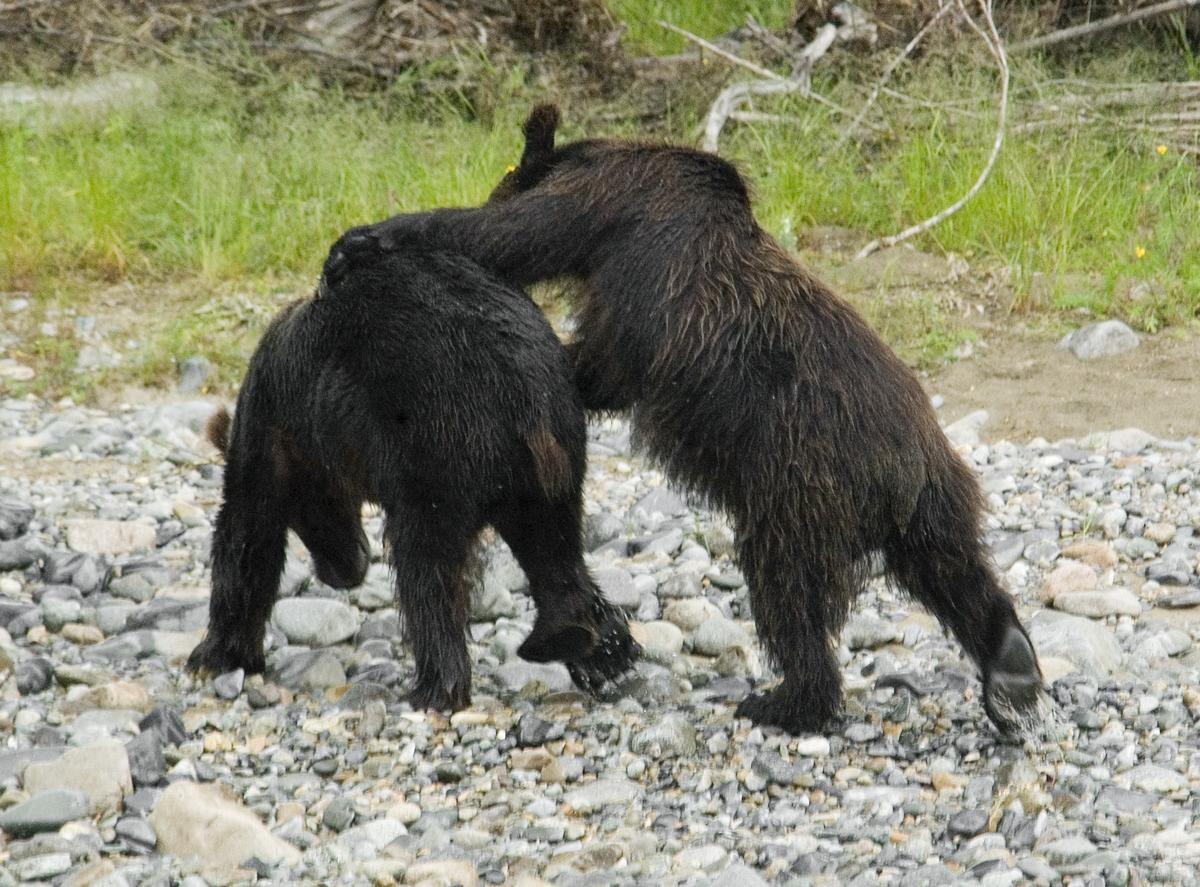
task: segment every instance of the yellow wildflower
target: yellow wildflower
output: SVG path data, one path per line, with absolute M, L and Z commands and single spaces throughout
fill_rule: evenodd
M 1166 154 L 1168 149 L 1165 144 L 1159 144 L 1155 149 L 1158 155 L 1162 156 Z
M 509 165 L 506 169 L 506 174 L 509 174 L 514 173 L 517 167 L 514 165 Z
M 1135 246 L 1135 255 L 1137 259 L 1142 259 L 1146 253 L 1146 249 L 1140 245 Z

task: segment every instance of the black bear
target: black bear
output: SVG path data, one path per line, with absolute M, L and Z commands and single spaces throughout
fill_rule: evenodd
M 361 583 L 370 560 L 360 514 L 363 501 L 377 502 L 385 512 L 385 535 L 395 573 L 397 598 L 416 663 L 416 679 L 408 699 L 417 707 L 458 710 L 470 701 L 470 670 L 465 637 L 468 614 L 467 562 L 483 526 L 491 524 L 509 545 L 528 578 L 538 618 L 518 653 L 531 661 L 565 660 L 576 683 L 592 691 L 629 669 L 638 652 L 621 613 L 605 600 L 581 560 L 581 502 L 587 450 L 584 414 L 564 349 L 538 308 L 522 291 L 500 281 L 464 257 L 416 247 L 393 251 L 358 267 L 319 297 L 294 303 L 271 322 L 252 358 L 231 419 L 221 411 L 210 425 L 210 436 L 225 456 L 224 497 L 214 528 L 209 632 L 187 662 L 190 671 L 264 670 L 264 630 L 275 601 L 290 527 L 311 552 L 317 577 L 340 589 Z
M 585 407 L 594 411 L 630 410 L 635 436 L 670 476 L 731 515 L 758 633 L 784 680 L 771 691 L 742 700 L 737 713 L 793 732 L 820 729 L 840 710 L 842 682 L 832 646 L 864 581 L 868 554 L 881 550 L 889 575 L 948 626 L 981 669 L 986 711 L 998 728 L 1012 732 L 1033 726 L 1046 700 L 1035 652 L 994 572 L 981 538 L 982 501 L 976 478 L 948 443 L 915 375 L 845 302 L 800 266 L 755 222 L 746 185 L 734 166 L 716 156 L 689 148 L 589 139 L 555 147 L 556 108 L 542 105 L 524 124 L 526 143 L 520 165 L 503 177 L 486 205 L 397 216 L 344 234 L 326 258 L 325 276 L 332 281 L 372 257 L 416 240 L 460 253 L 519 285 L 559 276 L 574 278 L 579 323 L 569 350 Z

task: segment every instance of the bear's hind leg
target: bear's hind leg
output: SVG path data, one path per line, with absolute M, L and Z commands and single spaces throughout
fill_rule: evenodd
M 820 731 L 840 712 L 842 697 L 841 676 L 833 648 L 833 638 L 842 621 L 849 597 L 853 595 L 853 566 L 849 563 L 840 578 L 836 573 L 817 578 L 807 565 L 780 554 L 789 548 L 786 544 L 771 552 L 757 550 L 763 546 L 744 544 L 740 564 L 748 579 L 751 606 L 758 635 L 773 664 L 782 671 L 783 681 L 772 690 L 747 697 L 737 706 L 736 714 L 761 725 L 777 726 L 792 734 Z M 795 570 L 790 575 L 772 561 L 782 558 Z
M 1002 733 L 1019 734 L 1032 730 L 1044 718 L 1049 701 L 1043 689 L 1043 681 L 1035 652 L 1007 594 L 1003 591 L 991 567 L 977 533 L 978 522 L 972 494 L 953 496 L 931 485 L 921 492 L 916 511 L 905 533 L 894 538 L 887 548 L 888 568 L 902 586 L 949 628 L 982 671 L 985 711 Z
M 187 671 L 219 674 L 242 667 L 248 673 L 263 672 L 265 665 L 263 649 L 266 623 L 272 611 L 285 558 L 287 527 L 287 506 L 279 486 L 277 470 L 265 438 L 254 441 L 255 452 L 244 452 L 233 446 L 228 455 L 223 493 L 224 499 L 214 527 L 212 551 L 212 591 L 210 600 L 208 631 L 203 641 L 193 650 L 186 663 Z M 239 411 L 238 421 L 247 421 Z
M 442 503 L 443 508 L 386 505 L 386 534 L 391 547 L 398 601 L 403 619 L 405 633 L 415 659 L 416 677 L 407 699 L 416 708 L 445 711 L 462 709 L 470 704 L 471 675 L 466 643 L 469 597 L 466 568 L 472 546 L 479 530 L 479 521 Z

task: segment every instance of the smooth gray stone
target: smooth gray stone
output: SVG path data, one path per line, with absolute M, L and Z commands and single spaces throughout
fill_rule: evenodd
M 233 671 L 222 674 L 213 679 L 214 691 L 219 698 L 226 699 L 233 699 L 240 695 L 244 686 L 245 676 L 244 670 L 239 668 Z
M 158 840 L 157 835 L 153 827 L 147 820 L 140 817 L 127 816 L 118 820 L 115 829 L 117 835 L 125 844 L 138 853 L 150 853 L 156 845 Z
M 161 785 L 166 779 L 166 766 L 162 748 L 162 738 L 157 730 L 150 729 L 138 734 L 125 745 L 132 781 L 136 787 Z
M 327 651 L 316 650 L 290 654 L 274 667 L 272 677 L 277 683 L 290 688 L 311 690 L 343 685 L 347 683 L 345 671 L 337 657 Z
M 28 765 L 32 763 L 40 763 L 57 759 L 67 750 L 66 746 L 47 746 L 20 750 L 0 752 L 0 783 L 12 778 L 20 776 Z
M 34 564 L 44 552 L 31 537 L 24 537 L 10 540 L 0 541 L 0 572 L 22 570 Z
M 1081 360 L 1090 360 L 1120 354 L 1138 347 L 1140 340 L 1136 333 L 1123 322 L 1116 320 L 1107 320 L 1079 328 L 1066 335 L 1059 343 L 1058 348 L 1069 350 Z
M 26 530 L 35 514 L 35 510 L 32 506 L 18 500 L 8 497 L 0 497 L 0 540 L 10 540 L 19 536 Z
M 89 811 L 89 800 L 83 792 L 69 789 L 53 789 L 40 793 L 0 814 L 0 829 L 13 836 L 23 837 L 41 832 L 56 830 L 66 823 L 87 816 Z

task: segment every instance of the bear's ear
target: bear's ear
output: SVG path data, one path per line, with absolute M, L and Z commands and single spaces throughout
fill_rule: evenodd
M 560 117 L 558 109 L 554 104 L 545 104 L 534 107 L 523 126 L 525 145 L 521 163 L 522 168 L 533 171 L 548 164 L 553 154 L 555 133 Z

